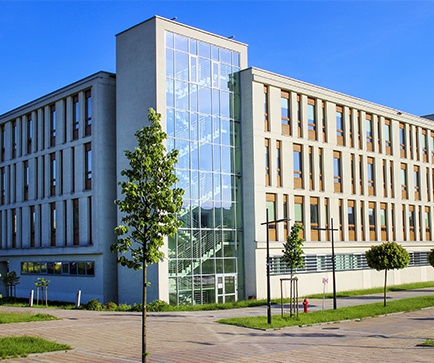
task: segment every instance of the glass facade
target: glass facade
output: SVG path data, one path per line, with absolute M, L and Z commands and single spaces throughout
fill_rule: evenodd
M 175 148 L 179 150 L 179 159 L 176 168 L 179 184 L 185 191 L 182 210 L 178 215 L 183 224 L 175 236 L 169 238 L 168 244 L 169 274 L 169 295 L 171 304 L 196 304 L 233 301 L 237 299 L 243 285 L 242 274 L 237 273 L 242 270 L 242 250 L 241 167 L 239 94 L 237 82 L 240 60 L 239 53 L 166 31 L 166 116 L 168 140 L 167 149 Z

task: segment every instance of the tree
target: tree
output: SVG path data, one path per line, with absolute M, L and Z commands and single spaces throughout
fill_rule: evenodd
M 37 288 L 37 305 L 39 302 L 39 290 L 41 290 L 41 301 L 43 301 L 44 290 L 45 292 L 45 305 L 48 306 L 48 285 L 50 282 L 50 280 L 43 278 L 37 278 L 37 281 L 36 279 L 35 284 Z
M 300 232 L 304 229 L 303 225 L 296 223 L 291 227 L 291 231 L 287 238 L 287 241 L 283 244 L 284 249 L 282 251 L 284 255 L 280 258 L 290 269 L 291 280 L 290 281 L 290 314 L 292 317 L 292 311 L 295 311 L 298 304 L 298 296 L 297 279 L 294 278 L 293 273 L 296 268 L 304 268 L 303 257 L 302 257 L 304 253 L 302 249 L 304 239 L 300 236 Z
M 434 248 L 428 253 L 427 258 L 427 259 L 429 263 L 433 268 L 434 266 Z
M 129 162 L 130 169 L 122 170 L 121 175 L 127 179 L 119 183 L 124 199 L 114 201 L 123 215 L 120 225 L 115 228 L 115 232 L 118 237 L 117 241 L 111 246 L 111 251 L 118 253 L 117 261 L 123 266 L 136 270 L 142 269 L 143 279 L 142 304 L 142 362 L 146 362 L 146 335 L 147 269 L 148 265 L 161 261 L 164 256 L 163 252 L 159 250 L 163 245 L 164 236 L 173 235 L 181 224 L 176 217 L 182 206 L 182 196 L 184 192 L 181 188 L 174 187 L 178 180 L 174 172 L 174 167 L 177 162 L 178 150 L 167 152 L 163 143 L 167 136 L 162 130 L 160 123 L 161 115 L 150 107 L 148 117 L 150 125 L 144 127 L 135 133 L 138 144 L 134 151 L 125 151 L 125 155 Z
M 15 271 L 10 271 L 12 272 L 7 272 L 5 276 L 2 279 L 2 280 L 4 284 L 7 289 L 7 295 L 11 298 L 16 299 L 16 287 L 20 282 L 19 283 L 20 278 L 16 273 Z
M 371 249 L 365 252 L 366 259 L 369 267 L 377 270 L 378 271 L 385 270 L 384 289 L 384 308 L 386 305 L 387 274 L 387 270 L 398 269 L 402 269 L 408 266 L 410 260 L 410 256 L 408 252 L 400 245 L 395 242 L 386 242 L 379 245 L 371 246 Z

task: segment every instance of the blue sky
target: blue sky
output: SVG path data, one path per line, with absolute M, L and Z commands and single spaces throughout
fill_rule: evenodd
M 168 18 L 176 17 L 179 22 L 225 36 L 235 35 L 235 39 L 249 45 L 249 65 L 308 82 L 417 115 L 434 114 L 434 1 L 205 1 L 33 1 L 0 1 L 0 115 L 19 106 L 101 70 L 115 72 L 115 34 L 156 15 Z

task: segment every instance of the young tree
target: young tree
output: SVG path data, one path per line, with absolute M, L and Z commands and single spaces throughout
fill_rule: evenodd
M 144 127 L 135 133 L 138 144 L 134 151 L 125 151 L 125 155 L 129 162 L 130 168 L 123 170 L 120 174 L 127 179 L 119 183 L 124 199 L 114 201 L 123 215 L 120 225 L 115 228 L 115 232 L 118 237 L 117 241 L 111 247 L 111 251 L 118 253 L 117 261 L 123 266 L 137 270 L 142 269 L 143 277 L 142 312 L 142 362 L 146 362 L 146 336 L 147 266 L 162 260 L 164 253 L 158 249 L 163 246 L 163 237 L 174 234 L 180 225 L 175 215 L 181 210 L 183 190 L 174 186 L 178 180 L 174 172 L 174 167 L 177 162 L 178 150 L 167 152 L 163 143 L 167 136 L 162 130 L 160 123 L 161 115 L 150 107 L 148 117 L 150 125 Z
M 371 246 L 371 249 L 365 252 L 366 259 L 369 267 L 377 270 L 378 271 L 385 270 L 384 289 L 384 308 L 386 305 L 387 274 L 387 270 L 398 269 L 402 269 L 408 266 L 410 260 L 410 256 L 406 250 L 400 245 L 395 242 L 386 242 L 379 245 Z
M 41 291 L 41 301 L 43 301 L 43 295 L 45 291 L 45 305 L 48 306 L 48 285 L 50 282 L 51 281 L 44 278 L 37 278 L 37 279 L 35 282 L 36 288 L 37 286 L 37 305 L 39 301 L 39 288 Z
M 2 279 L 2 280 L 4 284 L 7 289 L 7 295 L 8 295 L 10 299 L 16 299 L 16 287 L 20 282 L 20 277 L 18 276 L 17 275 L 15 271 L 13 271 L 6 273 L 6 274 Z
M 282 250 L 283 254 L 281 259 L 290 269 L 291 280 L 290 281 L 290 315 L 292 316 L 293 309 L 295 311 L 298 304 L 298 296 L 297 279 L 295 279 L 293 273 L 296 268 L 304 268 L 303 257 L 302 257 L 304 253 L 302 249 L 304 239 L 300 237 L 300 232 L 305 228 L 300 224 L 296 223 L 291 227 L 291 231 L 287 238 L 287 241 L 283 244 L 284 249 Z

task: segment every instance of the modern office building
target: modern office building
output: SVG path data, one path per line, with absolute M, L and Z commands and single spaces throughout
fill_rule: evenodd
M 146 124 L 148 108 L 153 107 L 163 115 L 163 126 L 168 135 L 167 149 L 176 148 L 180 153 L 176 171 L 180 186 L 185 190 L 183 207 L 179 217 L 184 223 L 175 236 L 168 237 L 164 247 L 165 260 L 150 267 L 150 300 L 161 299 L 175 304 L 217 302 L 266 296 L 266 239 L 270 241 L 272 297 L 280 297 L 280 280 L 288 277 L 289 271 L 280 260 L 283 244 L 293 223 L 303 223 L 305 268 L 297 271 L 300 294 L 321 292 L 332 271 L 330 239 L 335 241 L 337 289 L 344 290 L 383 285 L 383 275 L 367 267 L 364 253 L 371 245 L 393 240 L 403 245 L 411 254 L 410 268 L 389 273 L 389 283 L 434 280 L 434 272 L 425 258 L 432 246 L 432 222 L 434 202 L 434 123 L 429 117 L 423 118 L 259 69 L 248 67 L 246 44 L 158 17 L 154 17 L 117 35 L 116 76 L 102 72 L 0 116 L 2 158 L 0 164 L 2 198 L 0 208 L 1 224 L 0 267 L 16 271 L 21 277 L 18 294 L 25 297 L 38 276 L 51 279 L 50 298 L 73 301 L 77 289 L 82 290 L 83 299 L 97 298 L 103 301 L 136 302 L 141 299 L 141 273 L 117 265 L 108 247 L 114 242 L 113 228 L 120 219 L 112 200 L 122 197 L 117 186 L 121 171 L 128 166 L 123 150 L 135 148 L 134 132 Z M 268 212 L 269 220 L 292 218 L 290 221 L 264 227 Z M 331 228 L 333 222 L 335 232 L 318 230 Z

